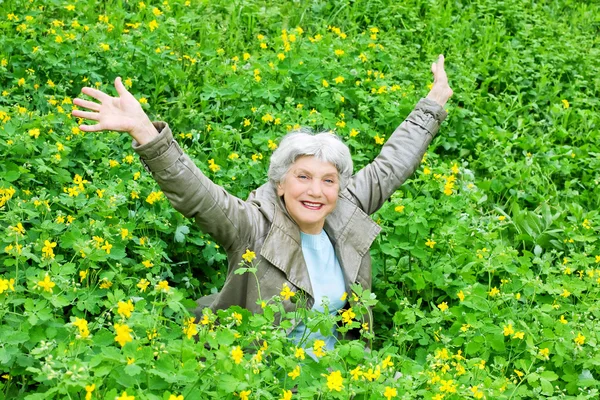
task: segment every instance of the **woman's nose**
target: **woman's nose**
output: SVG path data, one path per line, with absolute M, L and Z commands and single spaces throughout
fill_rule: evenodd
M 314 179 L 311 183 L 308 190 L 308 193 L 313 196 L 320 196 L 322 193 L 321 182 L 318 180 Z

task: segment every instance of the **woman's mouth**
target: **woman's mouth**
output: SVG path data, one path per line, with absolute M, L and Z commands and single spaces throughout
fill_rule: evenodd
M 318 210 L 322 208 L 324 204 L 320 203 L 316 203 L 304 201 L 303 201 L 301 202 L 304 207 L 313 210 Z

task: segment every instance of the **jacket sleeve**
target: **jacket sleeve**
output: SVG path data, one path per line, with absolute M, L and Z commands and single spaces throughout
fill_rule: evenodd
M 194 218 L 196 222 L 204 232 L 209 234 L 221 245 L 227 250 L 236 244 L 245 243 L 250 234 L 252 214 L 252 206 L 229 193 L 206 177 L 194 163 L 183 151 L 175 140 L 169 126 L 163 122 L 153 122 L 159 133 L 158 137 L 146 144 L 140 146 L 134 139 L 133 147 L 147 170 L 151 173 L 157 183 L 174 208 L 189 218 Z
M 417 168 L 428 146 L 438 132 L 441 123 L 447 116 L 446 112 L 438 103 L 425 98 L 420 100 L 414 109 L 405 120 L 394 132 L 382 148 L 375 160 L 356 173 L 351 179 L 347 187 L 347 192 L 358 206 L 369 215 L 377 211 L 383 204 Z

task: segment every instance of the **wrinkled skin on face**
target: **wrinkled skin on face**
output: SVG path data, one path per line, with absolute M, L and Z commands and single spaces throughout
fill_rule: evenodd
M 323 228 L 325 219 L 335 208 L 339 192 L 339 174 L 336 167 L 331 163 L 321 161 L 311 156 L 305 156 L 297 159 L 286 174 L 282 182 L 278 184 L 277 191 L 278 195 L 283 197 L 288 212 L 304 233 L 311 234 L 319 234 Z

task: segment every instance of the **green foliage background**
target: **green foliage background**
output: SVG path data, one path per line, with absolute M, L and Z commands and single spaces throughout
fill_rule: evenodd
M 224 397 L 279 398 L 295 387 L 294 398 L 597 398 L 600 377 L 599 320 L 600 251 L 598 240 L 599 172 L 600 7 L 597 2 L 564 0 L 527 2 L 514 0 L 306 1 L 243 1 L 87 2 L 10 0 L 0 2 L 0 227 L 2 231 L 0 261 L 0 395 L 4 398 L 134 398 L 149 399 Z M 269 301 L 264 317 L 237 310 L 225 311 L 197 326 L 200 342 L 189 339 L 186 306 L 223 285 L 225 265 L 223 251 L 161 199 L 154 201 L 158 188 L 133 155 L 127 135 L 116 133 L 83 134 L 70 114 L 73 99 L 86 84 L 114 94 L 112 80 L 121 75 L 154 120 L 168 121 L 183 148 L 214 181 L 241 198 L 265 181 L 271 145 L 296 125 L 335 130 L 350 146 L 357 169 L 369 162 L 381 149 L 375 139 L 387 137 L 428 91 L 431 63 L 440 52 L 446 55 L 446 68 L 455 94 L 447 107 L 449 116 L 416 173 L 374 217 L 384 229 L 373 248 L 376 335 L 369 353 L 361 342 L 343 342 L 319 363 L 296 358 L 293 347 L 272 323 L 280 300 Z M 115 338 L 115 324 L 131 326 L 133 339 L 122 347 Z M 355 311 L 374 301 L 370 293 L 357 293 Z M 130 318 L 117 310 L 130 300 L 136 305 Z M 85 318 L 91 335 L 83 338 L 76 322 Z M 338 391 L 330 380 L 340 370 L 344 388 Z M 238 365 L 230 352 L 239 345 L 245 357 Z M 269 343 L 260 362 L 255 355 L 263 341 Z M 298 381 L 287 374 L 302 365 Z M 55 286 L 44 290 L 46 275 Z M 149 283 L 143 292 L 138 285 L 143 278 Z M 318 320 L 321 328 L 336 321 Z

